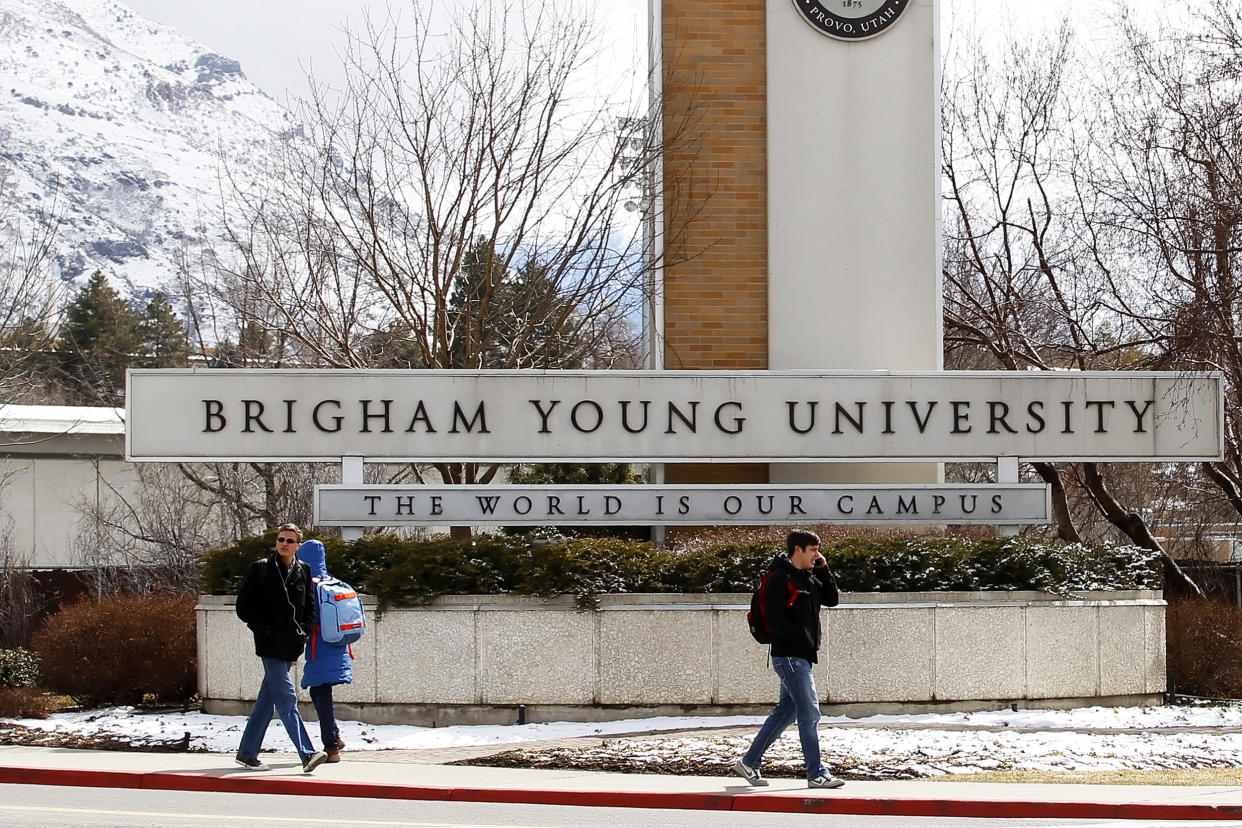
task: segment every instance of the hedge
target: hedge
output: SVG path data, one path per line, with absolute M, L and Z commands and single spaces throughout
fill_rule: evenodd
M 442 536 L 426 541 L 403 540 L 391 535 L 368 536 L 348 544 L 338 539 L 324 538 L 329 572 L 367 594 L 377 595 L 380 609 L 426 602 L 437 595 L 509 593 L 542 596 L 572 594 L 583 609 L 598 605 L 598 595 L 622 593 L 748 593 L 784 542 L 720 543 L 687 552 L 659 549 L 650 543 L 613 538 L 562 538 L 532 543 L 509 536 L 482 534 L 465 541 Z M 1039 590 L 1062 595 L 1084 590 L 1160 589 L 1160 565 L 1154 552 L 1131 546 L 1060 545 L 1022 536 L 973 540 L 947 537 L 926 537 L 841 540 L 821 548 L 843 592 Z M 235 594 L 250 562 L 272 551 L 275 530 L 208 553 L 204 569 L 204 589 L 211 594 Z

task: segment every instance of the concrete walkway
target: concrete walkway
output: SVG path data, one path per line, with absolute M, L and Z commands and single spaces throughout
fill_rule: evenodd
M 341 763 L 321 766 L 313 775 L 304 775 L 294 754 L 262 754 L 270 771 L 250 772 L 234 764 L 229 754 L 125 752 L 32 747 L 0 746 L 0 783 L 430 800 L 746 811 L 972 817 L 1111 819 L 1242 820 L 1242 787 L 1209 787 L 1016 784 L 916 781 L 852 781 L 835 791 L 810 791 L 801 780 L 774 779 L 768 788 L 750 788 L 737 778 L 452 766 L 441 763 L 513 747 L 506 745 L 484 748 L 448 748 L 436 751 L 401 751 L 345 752 Z M 555 744 L 577 743 L 581 740 L 556 740 Z

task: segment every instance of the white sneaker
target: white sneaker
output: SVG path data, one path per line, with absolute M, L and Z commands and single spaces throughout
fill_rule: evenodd
M 758 769 L 753 769 L 747 766 L 740 759 L 734 764 L 733 769 L 736 774 L 744 779 L 752 786 L 766 786 L 770 783 L 763 777 Z
M 830 789 L 842 787 L 844 785 L 844 781 L 830 774 L 826 774 L 808 780 L 808 788 L 821 788 Z
M 322 751 L 318 751 L 303 759 L 303 772 L 309 774 L 322 764 L 328 760 L 327 754 Z

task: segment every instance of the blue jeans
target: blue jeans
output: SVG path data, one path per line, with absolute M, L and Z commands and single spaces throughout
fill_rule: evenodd
M 264 676 L 253 708 L 248 718 L 238 751 L 238 755 L 247 758 L 257 758 L 275 708 L 296 750 L 303 761 L 315 752 L 297 707 L 296 693 L 290 675 L 292 662 L 274 658 L 262 657 Z
M 778 703 L 762 726 L 742 761 L 750 768 L 760 769 L 765 753 L 790 724 L 797 720 L 808 780 L 829 773 L 822 763 L 817 726 L 821 717 L 811 663 L 805 659 L 794 657 L 771 657 L 772 665 L 780 680 L 780 694 Z
M 339 733 L 334 714 L 332 684 L 323 684 L 311 686 L 308 690 L 310 697 L 316 711 L 323 743 L 323 750 L 328 751 L 339 750 Z

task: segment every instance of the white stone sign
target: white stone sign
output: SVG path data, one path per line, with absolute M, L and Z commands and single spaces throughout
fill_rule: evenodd
M 316 486 L 315 523 L 321 526 L 356 526 L 410 524 L 489 525 L 678 525 L 746 524 L 765 525 L 829 522 L 835 524 L 1050 523 L 1050 488 L 1041 484 L 983 485 L 943 485 L 913 486 L 825 486 L 736 485 L 528 486 L 476 485 L 434 486 Z
M 354 455 L 369 461 L 497 461 L 501 462 L 680 461 L 813 462 L 837 460 L 988 460 L 1003 456 L 1049 460 L 1217 460 L 1222 452 L 1220 375 L 1141 372 L 941 372 L 451 371 L 162 369 L 129 371 L 127 393 L 127 458 L 136 461 L 207 460 L 332 461 Z

